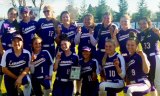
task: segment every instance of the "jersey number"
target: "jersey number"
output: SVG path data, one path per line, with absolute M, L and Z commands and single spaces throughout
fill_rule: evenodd
M 148 42 L 146 43 L 144 43 L 145 50 L 146 49 L 150 49 L 150 43 Z
M 54 32 L 55 31 L 49 31 L 49 36 L 52 37 Z
M 109 73 L 110 78 L 111 77 L 115 77 L 115 71 L 114 70 L 110 70 Z
M 135 76 L 136 74 L 134 69 L 132 69 L 131 72 L 132 72 L 132 76 Z

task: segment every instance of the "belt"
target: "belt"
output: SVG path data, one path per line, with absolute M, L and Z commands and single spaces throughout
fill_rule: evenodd
M 35 78 L 40 79 L 45 78 L 42 76 L 40 76 Z
M 56 77 L 56 80 L 64 82 L 67 82 L 71 80 L 68 79 L 60 78 Z
M 43 47 L 49 47 L 54 46 L 54 44 L 43 44 Z
M 124 56 L 128 56 L 128 54 L 127 53 L 123 53 L 120 55 Z
M 136 82 L 136 80 L 130 81 L 131 84 L 135 84 L 135 83 L 143 81 L 148 79 L 144 78 L 141 78 L 142 79 L 138 79 Z
M 160 52 L 155 53 L 155 52 L 151 53 L 150 52 L 149 56 L 153 56 L 158 55 L 160 54 Z
M 98 49 L 99 51 L 104 52 L 105 52 L 105 49 Z

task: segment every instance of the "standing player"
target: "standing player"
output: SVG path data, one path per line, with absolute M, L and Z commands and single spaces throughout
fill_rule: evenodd
M 126 70 L 127 68 L 126 74 L 127 72 L 126 76 L 129 82 L 129 85 L 126 86 L 124 90 L 125 95 L 128 96 L 144 96 L 144 94 L 147 94 L 150 90 L 150 88 L 151 86 L 146 74 L 149 72 L 150 68 L 150 64 L 145 53 L 141 52 L 143 51 L 136 52 L 137 50 L 138 45 L 139 43 L 136 37 L 135 33 L 130 33 L 129 39 L 127 40 L 127 44 L 126 46 L 129 53 L 129 59 L 126 65 L 127 65 Z
M 34 70 L 31 71 L 33 71 L 31 75 L 32 84 L 33 90 L 36 96 L 41 96 L 43 95 L 42 93 L 41 84 L 44 87 L 44 96 L 49 96 L 49 94 L 51 90 L 51 85 L 50 85 L 52 77 L 53 67 L 53 62 L 52 58 L 50 54 L 47 50 L 42 50 L 42 39 L 38 37 L 34 37 L 32 41 L 32 46 L 33 50 L 32 57 L 32 61 L 31 66 L 33 66 Z
M 70 39 L 71 43 L 71 51 L 74 52 L 75 52 L 75 45 L 74 40 L 77 28 L 76 26 L 72 21 L 70 17 L 70 13 L 67 11 L 63 11 L 60 16 L 60 17 L 62 24 L 59 24 L 58 27 L 58 31 L 57 29 L 58 33 L 57 31 L 58 35 L 59 37 L 60 35 L 60 39 L 62 34 L 66 34 L 69 39 Z
M 142 48 L 144 52 L 147 56 L 149 61 L 150 61 L 151 66 L 150 67 L 150 71 L 148 75 L 149 75 L 149 79 L 151 83 L 152 87 L 151 88 L 152 94 L 151 92 L 152 96 L 156 96 L 156 91 L 157 88 L 158 94 L 158 96 L 160 95 L 160 76 L 159 72 L 160 74 L 159 68 L 160 70 L 160 54 L 159 43 L 158 43 L 160 40 L 160 31 L 155 28 L 151 28 L 152 26 L 151 20 L 150 20 L 147 18 L 143 18 L 139 21 L 139 25 L 142 32 L 140 33 L 138 37 L 139 37 L 139 41 L 141 42 Z M 156 89 L 154 88 L 154 83 L 156 87 Z
M 120 51 L 126 62 L 127 58 L 127 57 L 129 54 L 126 48 L 126 44 L 127 40 L 129 37 L 129 33 L 132 32 L 138 33 L 138 31 L 134 29 L 131 28 L 130 21 L 131 19 L 129 15 L 123 15 L 125 16 L 121 17 L 120 22 L 121 28 L 117 34 L 115 39 L 117 42 L 117 44 L 115 45 L 120 46 Z
M 55 56 L 55 43 L 54 45 L 55 33 L 56 35 L 55 30 L 56 30 L 54 24 L 55 20 L 56 20 L 54 16 L 53 11 L 51 7 L 52 6 L 47 5 L 45 7 L 44 5 L 43 12 L 45 16 L 45 18 L 43 18 L 39 19 L 38 24 L 38 26 L 39 30 L 37 34 L 38 34 L 38 36 L 42 38 L 43 48 L 43 49 L 48 51 L 48 53 L 49 51 L 53 59 Z
M 97 47 L 98 51 L 97 49 L 97 56 L 98 54 L 97 59 L 100 65 L 101 64 L 103 63 L 101 62 L 105 52 L 105 41 L 108 39 L 114 38 L 115 34 L 114 36 L 114 31 L 118 29 L 116 25 L 112 23 L 112 20 L 113 18 L 111 13 L 106 12 L 103 16 L 102 24 L 98 24 L 95 29 L 95 34 L 98 34 L 96 39 L 98 44 Z
M 70 40 L 67 38 L 63 38 L 61 41 L 61 46 L 62 52 L 58 52 L 56 58 L 54 66 L 54 71 L 57 71 L 56 78 L 55 82 L 54 82 L 52 95 L 55 96 L 72 96 L 73 94 L 73 81 L 69 79 L 70 75 L 71 67 L 74 66 L 78 66 L 78 57 L 75 53 L 71 52 L 70 48 L 71 44 Z
M 16 19 L 17 19 L 18 13 L 16 9 L 14 8 L 10 8 L 8 11 L 7 16 L 8 14 L 8 19 L 4 20 L 4 22 L 2 24 L 0 32 L 0 60 L 5 50 L 7 50 L 11 48 L 11 43 L 12 35 L 17 32 L 19 31 L 19 25 Z M 0 69 L 0 89 L 1 87 L 1 83 L 3 75 L 1 66 Z
M 31 84 L 30 79 L 28 75 L 29 69 L 29 65 L 31 61 L 31 57 L 29 51 L 23 49 L 23 38 L 18 34 L 17 34 L 13 36 L 12 43 L 12 47 L 14 48 L 6 50 L 2 58 L 1 66 L 2 66 L 3 73 L 5 74 L 4 79 L 5 86 L 7 91 L 7 96 L 18 96 L 18 92 L 17 89 L 22 85 L 24 85 L 24 96 L 30 96 L 31 90 Z
M 99 96 L 116 96 L 116 92 L 117 93 L 123 90 L 124 86 L 124 80 L 123 80 L 125 76 L 125 62 L 123 56 L 122 56 L 116 52 L 115 53 L 116 44 L 115 46 L 115 41 L 111 40 L 113 39 L 108 39 L 105 44 L 105 54 L 103 58 L 102 65 L 101 77 L 105 80 L 104 81 L 100 83 L 99 88 Z
M 92 51 L 93 56 L 95 56 L 96 48 L 96 46 L 95 48 L 97 42 L 96 41 L 95 36 L 96 38 L 95 34 L 96 35 L 94 32 L 94 28 L 95 26 L 94 22 L 94 18 L 92 14 L 87 14 L 86 16 L 85 14 L 83 21 L 84 25 L 81 29 L 80 31 L 79 29 L 75 37 L 75 44 L 76 44 L 80 45 L 78 47 L 78 52 L 79 58 L 82 58 L 82 48 L 85 46 L 89 46 L 91 49 L 91 53 Z
M 82 50 L 82 53 L 83 59 L 79 61 L 79 63 L 81 67 L 81 75 L 82 83 L 81 92 L 81 96 L 98 96 L 98 90 L 99 84 L 98 82 L 96 70 L 97 70 L 97 60 L 92 58 L 91 48 L 90 48 L 86 46 L 84 46 Z
M 32 39 L 34 36 L 37 30 L 37 22 L 32 20 L 31 21 L 30 14 L 30 9 L 27 7 L 22 7 L 20 10 L 20 12 L 22 16 L 22 20 L 19 25 L 20 25 L 20 32 L 24 40 L 24 49 L 26 49 L 31 52 L 31 49 Z

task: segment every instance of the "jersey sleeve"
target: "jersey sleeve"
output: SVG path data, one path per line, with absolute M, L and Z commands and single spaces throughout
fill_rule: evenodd
M 123 71 L 118 75 L 122 78 L 124 78 L 126 74 L 125 65 L 125 61 L 123 57 L 123 55 L 122 57 L 119 53 L 118 58 L 119 59 L 121 66 L 121 70 Z
M 74 54 L 75 58 L 74 59 L 74 66 L 78 66 L 79 64 L 79 59 L 78 55 Z
M 1 61 L 1 65 L 2 67 L 6 67 L 6 58 L 8 54 L 8 51 L 6 51 L 3 55 Z
M 48 55 L 49 65 L 53 65 L 54 63 L 51 55 L 50 54 L 47 50 L 44 51 L 46 51 Z

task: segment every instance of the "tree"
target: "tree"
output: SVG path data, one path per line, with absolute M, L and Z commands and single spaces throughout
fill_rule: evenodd
M 151 11 L 149 9 L 148 11 L 147 5 L 145 1 L 146 0 L 141 0 L 138 5 L 138 13 L 137 14 L 138 18 L 137 16 L 138 20 L 143 17 L 149 17 L 150 19 L 151 15 Z
M 87 10 L 87 13 L 91 13 L 95 18 L 96 15 L 96 7 L 92 7 L 92 5 L 90 3 L 89 6 Z
M 110 12 L 111 10 L 111 8 L 110 7 L 106 5 L 106 0 L 99 0 L 99 3 L 96 9 L 96 17 L 95 17 L 98 22 L 101 22 L 102 17 L 105 12 Z
M 122 16 L 127 13 L 128 8 L 128 4 L 126 0 L 119 0 L 119 11 L 116 15 L 117 17 L 116 18 L 117 20 L 115 21 L 119 21 Z
M 84 15 L 87 14 L 87 7 L 86 0 L 83 0 L 80 8 L 80 12 L 78 13 L 80 13 L 78 17 L 78 22 L 82 22 L 83 20 Z
M 70 17 L 72 21 L 78 20 L 78 14 L 79 16 L 78 9 L 74 7 L 74 2 L 70 2 L 70 3 L 66 8 L 66 10 L 70 13 Z
M 26 1 L 30 1 L 28 0 L 11 0 L 12 6 L 15 7 L 23 6 L 27 6 L 26 3 Z M 44 4 L 44 0 L 40 0 L 39 9 L 39 13 L 40 12 L 43 5 Z M 37 1 L 36 0 L 32 0 L 33 5 L 36 7 L 37 7 L 36 3 Z M 15 2 L 18 1 L 18 3 Z M 17 4 L 18 4 L 18 5 L 17 6 Z M 38 1 L 39 1 L 39 0 L 38 0 Z

